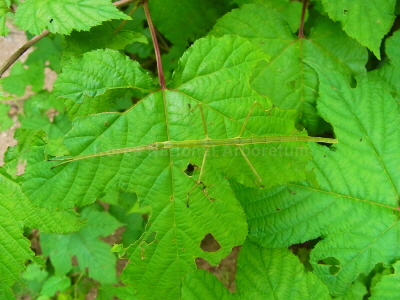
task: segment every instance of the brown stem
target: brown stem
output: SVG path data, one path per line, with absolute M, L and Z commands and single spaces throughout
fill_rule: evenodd
M 123 20 L 116 30 L 115 31 L 114 33 L 116 33 L 120 31 L 126 23 L 129 20 Z M 136 2 L 134 6 L 131 10 L 127 15 L 130 16 L 136 11 L 139 6 Z
M 0 68 L 0 79 L 6 71 L 32 46 L 50 33 L 50 31 L 46 30 L 44 30 L 40 35 L 36 36 L 27 42 L 8 58 Z M 116 7 L 120 7 L 121 6 L 126 5 L 134 1 L 135 0 L 121 0 L 113 3 Z
M 159 82 L 161 86 L 162 90 L 166 88 L 164 74 L 162 64 L 160 51 L 158 43 L 155 29 L 153 24 L 152 21 L 148 6 L 148 0 L 143 1 L 143 5 L 147 20 L 150 32 L 151 32 L 152 39 L 154 47 L 156 58 L 158 73 L 159 78 Z
M 302 9 L 301 20 L 298 35 L 299 38 L 305 38 L 304 31 L 304 27 L 305 17 L 307 9 L 308 4 L 308 0 L 303 0 L 303 4 Z
M 170 49 L 165 40 L 158 30 L 156 30 L 156 34 L 158 38 L 161 42 L 160 48 L 162 46 L 163 49 L 167 52 L 169 52 Z
M 36 36 L 30 40 L 17 50 L 12 56 L 8 58 L 0 68 L 0 79 L 4 73 L 24 54 L 27 50 L 37 42 L 50 33 L 50 31 L 46 30 L 45 29 L 40 35 Z

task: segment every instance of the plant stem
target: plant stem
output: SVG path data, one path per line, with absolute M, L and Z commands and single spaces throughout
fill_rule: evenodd
M 30 40 L 21 47 L 13 54 L 8 58 L 0 68 L 0 79 L 4 73 L 24 54 L 27 50 L 37 42 L 50 33 L 50 31 L 46 30 L 39 34 L 41 35 L 36 36 Z
M 119 0 L 121 1 L 117 1 L 112 4 L 116 6 L 117 6 L 117 7 L 126 5 L 131 3 L 135 1 L 136 0 Z
M 157 39 L 156 33 L 151 17 L 148 7 L 148 0 L 143 1 L 143 5 L 147 20 L 148 24 L 151 34 L 155 52 L 157 65 L 159 79 L 159 83 L 160 83 L 162 89 L 166 89 L 164 74 L 163 70 L 162 65 L 160 50 Z
M 305 17 L 307 9 L 308 4 L 308 0 L 303 0 L 303 4 L 302 9 L 301 20 L 298 35 L 299 38 L 305 38 L 304 31 L 304 27 Z
M 156 30 L 156 35 L 157 35 L 159 40 L 160 40 L 162 45 L 160 45 L 160 47 L 163 46 L 162 47 L 165 51 L 169 52 L 170 49 L 165 40 L 158 30 Z
M 115 29 L 115 33 L 119 32 L 121 30 L 128 20 L 123 20 L 116 30 Z M 134 7 L 131 10 L 127 15 L 130 16 L 136 11 L 139 6 L 138 3 L 135 3 Z
M 40 35 L 36 36 L 27 42 L 21 47 L 5 61 L 5 62 L 0 68 L 0 79 L 4 73 L 32 46 L 50 33 L 50 31 L 46 30 L 44 30 Z M 130 3 L 134 1 L 135 0 L 122 0 L 112 3 L 117 7 L 119 7 Z

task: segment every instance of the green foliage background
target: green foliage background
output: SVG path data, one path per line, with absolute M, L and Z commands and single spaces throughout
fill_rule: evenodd
M 7 148 L 0 174 L 0 299 L 20 299 L 28 295 L 33 299 L 83 299 L 94 292 L 101 299 L 312 299 L 399 299 L 399 252 L 400 130 L 399 105 L 400 77 L 398 7 L 397 1 L 361 0 L 348 1 L 226 0 L 149 0 L 148 5 L 157 34 L 167 85 L 160 88 L 153 43 L 141 0 L 114 6 L 110 0 L 0 0 L 0 35 L 9 35 L 9 23 L 26 32 L 29 39 L 47 29 L 50 33 L 38 41 L 26 60 L 14 63 L 8 76 L 1 79 L 0 130 L 5 131 L 14 124 L 9 115 L 10 105 L 19 106 L 18 128 L 15 132 L 16 146 Z M 120 150 L 167 141 L 185 142 L 188 146 L 205 139 L 217 140 L 285 136 L 290 142 L 172 148 L 142 151 Z M 236 247 L 241 245 L 236 270 L 232 262 L 236 288 L 227 289 L 232 283 L 198 268 L 195 262 L 201 259 L 215 266 Z M 58 75 L 52 91 L 44 89 L 45 69 L 50 69 Z M 305 142 L 307 135 L 339 139 L 337 144 Z M 86 155 L 90 157 L 53 167 L 61 163 L 47 160 L 55 157 L 68 158 Z M 26 163 L 25 172 L 17 175 L 17 164 Z M 207 237 L 214 241 L 214 249 L 203 246 Z M 113 155 L 92 156 L 97 153 L 114 150 Z

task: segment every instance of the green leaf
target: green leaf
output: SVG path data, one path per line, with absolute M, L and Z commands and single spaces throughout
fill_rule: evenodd
M 400 71 L 400 59 L 398 58 L 397 51 L 398 47 L 400 47 L 400 32 L 398 31 L 385 41 L 385 51 L 389 59 L 390 60 L 386 61 L 382 67 L 378 69 L 368 73 L 369 77 L 374 80 L 380 79 L 386 90 L 389 91 L 396 100 L 398 104 L 400 110 Z
M 389 31 L 393 24 L 395 18 L 394 13 L 396 4 L 396 0 L 381 1 L 379 0 L 356 0 L 352 1 L 340 0 L 334 1 L 322 0 L 325 9 L 331 19 L 341 22 L 343 28 L 349 36 L 354 38 L 373 52 L 378 59 L 380 59 L 380 45 L 383 38 Z
M 31 85 L 34 92 L 37 92 L 41 90 L 44 84 L 44 70 L 42 61 L 34 62 L 28 66 L 24 66 L 21 62 L 17 61 L 11 69 L 10 75 L 2 79 L 2 85 L 3 89 L 11 94 L 14 94 L 18 96 L 24 96 L 25 92 L 27 86 Z
M 14 139 L 18 141 L 17 145 L 13 147 L 9 147 L 4 155 L 5 168 L 8 170 L 13 168 L 14 170 L 17 166 L 18 162 L 25 159 L 29 156 L 31 148 L 34 146 L 45 146 L 45 141 L 44 139 L 46 135 L 43 131 L 30 130 L 21 128 L 16 128 L 14 135 Z
M 10 30 L 6 25 L 6 15 L 9 10 L 9 6 L 6 2 L 5 0 L 0 0 L 0 36 L 7 36 L 10 31 Z
M 13 125 L 13 121 L 8 115 L 9 109 L 11 108 L 10 105 L 4 103 L 0 103 L 0 131 L 4 131 L 8 129 Z
M 71 280 L 69 277 L 65 276 L 52 276 L 45 281 L 41 290 L 41 295 L 47 296 L 50 297 L 54 296 L 57 292 L 63 292 L 67 290 L 71 285 Z
M 182 0 L 178 1 L 172 0 L 153 0 L 149 2 L 149 9 L 154 23 L 157 28 L 171 43 L 180 48 L 185 48 L 189 42 L 193 42 L 207 33 L 218 18 L 228 11 L 228 0 L 221 0 L 217 2 L 212 0 L 199 0 L 195 1 L 189 0 Z
M 246 4 L 267 4 L 275 9 L 280 12 L 290 26 L 292 32 L 296 32 L 299 29 L 302 6 L 301 2 L 296 2 L 288 0 L 234 0 L 233 2 L 238 4 L 238 5 L 242 6 Z
M 151 35 L 149 29 L 146 25 L 147 25 L 146 17 L 142 6 L 139 6 L 136 10 L 132 15 L 132 19 L 126 22 L 123 28 L 129 30 L 140 33 L 149 40 L 151 40 Z M 145 59 L 145 58 L 154 57 L 154 49 L 152 43 L 146 43 L 148 44 L 140 43 L 132 43 L 134 44 L 127 45 L 125 49 L 128 53 L 136 55 L 140 58 Z M 114 20 L 113 22 L 115 26 L 119 26 L 120 23 L 116 24 Z
M 368 299 L 373 300 L 387 300 L 398 299 L 400 295 L 399 290 L 395 287 L 399 286 L 400 282 L 400 263 L 398 260 L 393 266 L 395 271 L 394 274 L 382 277 L 382 279 L 373 289 L 371 293 L 373 295 Z
M 99 287 L 99 289 L 98 294 L 96 299 L 101 300 L 108 300 L 113 299 L 114 295 L 118 297 L 120 299 L 139 300 L 139 298 L 132 296 L 134 292 L 134 291 L 131 286 L 119 286 L 119 287 L 103 285 Z
M 107 49 L 86 53 L 81 57 L 73 57 L 71 63 L 66 66 L 58 77 L 54 85 L 56 95 L 67 99 L 66 104 L 69 115 L 73 118 L 86 116 L 92 114 L 107 111 L 114 102 L 116 98 L 121 97 L 130 89 L 137 89 L 145 93 L 155 89 L 155 86 L 145 70 L 143 70 L 137 62 L 131 60 L 126 56 L 116 51 Z
M 181 293 L 181 299 L 190 300 L 201 300 L 205 299 L 210 300 L 221 300 L 232 299 L 231 294 L 217 278 L 213 275 L 203 270 L 200 269 L 188 274 L 185 278 L 183 282 Z
M 33 259 L 34 254 L 30 249 L 30 243 L 22 234 L 24 224 L 32 228 L 38 228 L 45 232 L 66 232 L 76 230 L 80 228 L 82 224 L 78 222 L 73 212 L 63 211 L 58 211 L 54 209 L 47 209 L 34 206 L 21 191 L 20 186 L 5 175 L 0 168 L 0 204 L 1 208 L 0 213 L 1 220 L 0 231 L 0 293 L 1 299 L 14 299 L 9 289 L 18 278 L 20 273 L 25 269 L 25 262 L 29 259 Z
M 13 97 L 11 96 L 4 96 L 4 92 L 2 86 L 2 80 L 0 80 L 0 101 L 13 99 Z
M 320 98 L 318 106 L 320 112 L 334 127 L 339 143 L 334 149 L 312 144 L 313 161 L 309 166 L 314 170 L 319 184 L 308 182 L 293 183 L 274 188 L 260 195 L 253 191 L 242 189 L 238 193 L 247 215 L 250 238 L 265 246 L 282 247 L 316 238 L 323 237 L 311 253 L 311 262 L 315 272 L 328 286 L 333 295 L 345 295 L 349 286 L 361 273 L 368 274 L 379 261 L 389 265 L 395 258 L 398 241 L 398 221 L 399 177 L 398 166 L 400 162 L 397 150 L 400 146 L 400 117 L 397 112 L 395 100 L 380 85 L 363 77 L 357 79 L 357 88 L 352 88 L 343 76 L 333 71 L 320 72 Z M 334 263 L 323 263 L 326 258 L 334 258 Z
M 39 295 L 39 293 L 43 285 L 43 284 L 48 276 L 48 272 L 45 270 L 40 266 L 36 264 L 29 264 L 26 269 L 24 273 L 21 276 L 22 284 L 21 284 L 23 288 L 27 288 L 29 289 L 29 293 L 33 296 L 35 295 Z M 15 291 L 15 288 L 12 289 Z
M 344 296 L 335 297 L 332 299 L 339 300 L 363 300 L 368 293 L 368 291 L 364 283 L 360 280 L 357 280 L 351 284 L 348 291 Z
M 89 270 L 89 276 L 101 283 L 108 284 L 116 283 L 116 257 L 111 251 L 111 246 L 97 238 L 101 236 L 106 236 L 114 232 L 121 224 L 108 213 L 98 211 L 94 206 L 90 206 L 83 209 L 81 215 L 81 219 L 87 219 L 87 225 L 78 232 L 65 235 L 47 234 L 41 234 L 41 244 L 44 255 L 48 255 L 53 265 L 58 276 L 63 276 L 72 269 L 71 261 L 72 257 L 76 255 L 79 265 L 80 272 L 84 272 L 87 267 Z
M 62 99 L 58 99 L 52 94 L 46 91 L 41 91 L 24 102 L 24 114 L 18 117 L 22 128 L 36 130 L 42 130 L 46 133 L 48 138 L 47 143 L 48 143 L 47 148 L 48 152 L 54 155 L 58 154 L 62 155 L 67 151 L 61 144 L 61 139 L 71 128 L 71 123 L 67 115 L 63 113 L 64 109 L 64 105 Z
M 242 211 L 235 198 L 228 179 L 233 179 L 252 187 L 260 187 L 260 183 L 266 188 L 288 181 L 306 179 L 305 166 L 310 157 L 305 142 L 296 142 L 242 145 L 244 156 L 236 146 L 204 147 L 168 148 L 157 151 L 144 151 L 120 153 L 120 149 L 150 144 L 159 141 L 183 141 L 204 140 L 206 127 L 210 139 L 236 138 L 243 129 L 243 137 L 287 135 L 292 137 L 305 134 L 296 131 L 294 123 L 295 115 L 293 111 L 269 110 L 254 106 L 255 100 L 264 108 L 271 108 L 271 101 L 253 91 L 248 82 L 253 68 L 259 61 L 269 58 L 247 41 L 236 36 L 227 36 L 219 39 L 211 37 L 197 41 L 183 56 L 169 88 L 152 92 L 124 113 L 104 113 L 77 120 L 64 142 L 72 156 L 91 154 L 114 149 L 116 155 L 96 156 L 50 169 L 56 162 L 43 161 L 43 149 L 36 152 L 36 159 L 31 159 L 24 175 L 24 189 L 36 203 L 46 206 L 69 207 L 86 205 L 110 191 L 119 188 L 137 194 L 142 206 L 151 206 L 152 210 L 145 233 L 129 250 L 130 263 L 125 270 L 122 279 L 137 289 L 136 296 L 151 299 L 178 299 L 182 279 L 187 273 L 195 270 L 194 258 L 201 257 L 215 265 L 231 251 L 232 247 L 242 243 L 247 233 L 247 228 Z M 220 250 L 214 253 L 203 251 L 200 247 L 200 241 L 208 234 L 212 234 L 221 246 Z M 289 152 L 301 150 L 302 156 L 270 155 L 277 152 L 278 144 Z M 78 99 L 86 90 L 69 92 L 70 86 L 64 85 L 69 94 Z M 99 62 L 87 63 L 86 70 L 92 70 Z M 106 53 L 112 50 L 101 50 L 92 53 Z M 128 71 L 123 67 L 118 71 L 123 74 Z M 103 73 L 92 73 L 98 77 Z M 112 79 L 112 73 L 106 76 Z
M 236 276 L 238 299 L 272 299 L 283 300 L 288 299 L 309 300 L 316 299 L 314 300 L 331 299 L 327 287 L 323 285 L 320 279 L 310 272 L 306 272 L 303 265 L 299 261 L 287 248 L 264 248 L 252 242 L 248 241 L 243 246 L 239 254 L 237 272 Z
M 315 64 L 328 69 L 334 69 L 350 77 L 356 74 L 365 74 L 364 66 L 367 60 L 367 50 L 350 38 L 342 31 L 339 25 L 322 18 L 318 19 L 307 38 L 298 38 L 290 29 L 284 17 L 270 5 L 252 5 L 246 5 L 227 14 L 218 21 L 211 34 L 219 36 L 226 34 L 233 34 L 241 36 L 249 40 L 263 51 L 272 57 L 269 64 L 263 63 L 257 67 L 251 80 L 252 87 L 261 94 L 270 96 L 274 104 L 283 109 L 297 109 L 300 114 L 300 120 L 303 126 L 312 134 L 318 134 L 327 130 L 327 124 L 317 115 L 316 104 L 318 85 L 318 78 L 314 70 L 307 65 L 306 61 L 310 61 Z
M 92 28 L 87 32 L 83 32 L 73 31 L 70 36 L 65 36 L 65 41 L 66 45 L 65 50 L 63 53 L 63 61 L 67 60 L 72 56 L 79 55 L 92 50 L 110 48 L 108 49 L 122 50 L 129 44 L 138 42 L 147 44 L 148 40 L 143 34 L 134 32 L 130 30 L 122 30 L 116 31 L 116 28 L 112 22 L 106 22 L 101 25 Z
M 47 36 L 39 40 L 34 46 L 36 49 L 31 53 L 29 55 L 25 63 L 28 66 L 37 62 L 41 61 L 44 69 L 45 66 L 47 66 L 53 70 L 58 73 L 61 71 L 60 61 L 61 55 L 64 49 L 61 44 L 63 39 L 61 35 L 55 35 L 53 36 Z
M 20 4 L 15 15 L 15 21 L 17 25 L 35 35 L 39 35 L 42 30 L 47 29 L 52 33 L 69 34 L 74 30 L 82 30 L 87 31 L 92 27 L 100 24 L 105 21 L 112 19 L 131 19 L 121 12 L 108 0 L 31 0 L 27 0 Z

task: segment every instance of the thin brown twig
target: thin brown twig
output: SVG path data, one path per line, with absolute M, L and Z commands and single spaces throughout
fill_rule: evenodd
M 50 31 L 46 30 L 44 30 L 41 34 L 37 35 L 27 42 L 8 58 L 0 68 L 0 79 L 6 71 L 32 46 L 50 33 Z M 118 7 L 126 5 L 135 1 L 136 0 L 122 0 L 112 3 L 117 7 Z
M 143 7 L 145 12 L 148 25 L 152 38 L 155 53 L 156 57 L 157 66 L 159 81 L 161 88 L 164 89 L 166 88 L 165 79 L 163 70 L 161 57 L 159 45 L 157 39 L 156 33 L 151 17 L 148 6 L 148 0 L 143 1 Z
M 119 0 L 121 1 L 117 1 L 113 3 L 114 5 L 118 7 L 122 6 L 127 5 L 135 1 L 136 0 Z
M 114 33 L 116 33 L 120 31 L 126 23 L 129 20 L 124 19 L 115 31 Z M 134 7 L 131 10 L 127 15 L 130 16 L 136 11 L 139 6 L 138 3 L 135 3 Z
M 0 79 L 4 73 L 24 54 L 27 50 L 44 37 L 48 35 L 51 31 L 45 30 L 40 35 L 36 36 L 30 40 L 21 47 L 6 60 L 4 64 L 0 67 Z
M 161 42 L 162 46 L 163 49 L 167 52 L 169 52 L 170 49 L 167 43 L 164 38 L 158 30 L 156 28 L 156 34 Z

